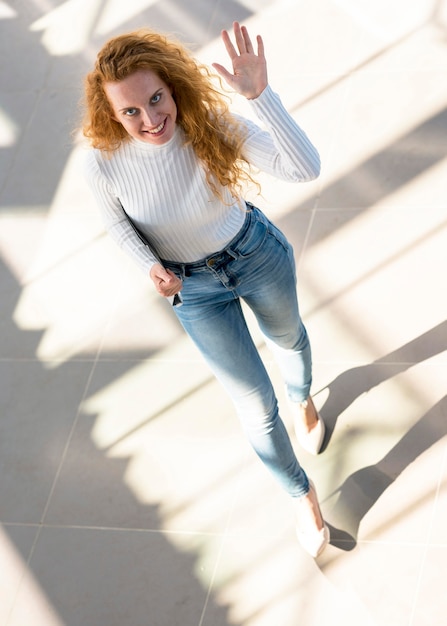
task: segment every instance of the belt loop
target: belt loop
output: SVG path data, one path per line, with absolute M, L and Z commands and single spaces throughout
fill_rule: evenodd
M 231 248 L 227 248 L 226 250 L 226 254 L 227 252 L 228 256 L 230 256 L 232 260 L 235 260 L 239 258 L 239 255 Z
M 185 266 L 185 264 L 181 263 L 170 264 L 174 267 L 169 268 L 169 262 L 168 264 L 168 268 L 175 273 L 179 275 L 179 278 L 181 278 L 181 280 L 184 280 L 186 275 Z

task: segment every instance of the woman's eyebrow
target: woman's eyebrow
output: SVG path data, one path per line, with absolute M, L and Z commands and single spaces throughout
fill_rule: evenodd
M 149 98 L 151 100 L 159 93 L 163 91 L 163 87 L 161 87 L 155 91 Z M 129 105 L 119 109 L 120 112 L 125 111 L 132 108 L 139 108 L 132 105 Z

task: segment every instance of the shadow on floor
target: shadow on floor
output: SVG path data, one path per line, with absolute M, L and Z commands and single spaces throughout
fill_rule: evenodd
M 420 455 L 447 434 L 447 395 L 427 412 L 376 465 L 365 467 L 350 475 L 337 491 L 338 499 L 330 515 L 334 523 L 331 529 L 332 544 L 345 550 L 351 550 L 355 545 L 359 526 L 362 519 L 384 492 L 409 465 Z M 344 412 L 359 396 L 396 375 L 446 350 L 447 346 L 447 320 L 407 344 L 371 364 L 350 369 L 344 372 L 328 385 L 329 397 L 321 410 L 321 414 L 328 428 L 324 448 L 328 445 L 336 424 L 337 416 Z M 389 368 L 383 368 L 388 362 Z

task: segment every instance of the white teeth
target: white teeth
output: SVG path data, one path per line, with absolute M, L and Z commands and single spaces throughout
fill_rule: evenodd
M 146 131 L 151 134 L 155 134 L 161 131 L 163 128 L 165 124 L 165 121 L 163 121 L 157 128 L 150 130 Z

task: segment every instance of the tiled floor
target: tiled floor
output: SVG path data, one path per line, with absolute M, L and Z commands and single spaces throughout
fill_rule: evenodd
M 447 471 L 447 336 L 446 308 L 447 218 L 447 3 L 443 0 L 311 0 L 131 0 L 1 0 L 0 11 L 0 626 L 444 626 L 447 622 L 446 567 Z M 318 182 L 295 186 L 263 179 L 263 197 L 256 202 L 288 233 L 296 248 L 302 312 L 312 340 L 315 366 L 314 394 L 329 428 L 329 442 L 316 459 L 296 450 L 317 485 L 325 515 L 332 528 L 332 544 L 317 562 L 306 555 L 295 541 L 291 504 L 257 460 L 242 435 L 230 404 L 179 327 L 168 305 L 156 296 L 146 279 L 108 240 L 81 171 L 82 149 L 70 133 L 78 121 L 82 80 L 104 38 L 144 25 L 177 33 L 205 61 L 226 60 L 218 32 L 237 18 L 265 37 L 271 83 L 318 146 L 324 163 Z M 254 328 L 283 405 L 282 384 Z M 245 104 L 235 98 L 234 108 L 247 113 Z

